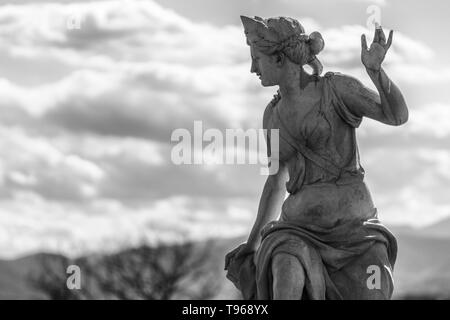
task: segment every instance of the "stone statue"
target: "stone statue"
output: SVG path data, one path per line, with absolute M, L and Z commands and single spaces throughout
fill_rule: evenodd
M 279 129 L 279 155 L 270 154 L 271 141 L 267 141 L 270 159 L 279 160 L 279 171 L 268 177 L 262 193 L 256 220 L 247 242 L 227 254 L 225 261 L 227 276 L 242 292 L 244 299 L 390 299 L 393 291 L 392 273 L 397 253 L 396 238 L 378 220 L 377 212 L 364 179 L 364 171 L 360 164 L 355 131 L 365 116 L 385 124 L 399 126 L 408 120 L 408 109 L 400 90 L 388 77 L 381 65 L 392 42 L 393 34 L 392 30 L 387 40 L 381 27 L 377 25 L 373 42 L 368 49 L 365 36 L 361 37 L 361 60 L 378 93 L 366 87 L 354 77 L 330 71 L 321 77 L 322 65 L 316 57 L 325 46 L 320 32 L 308 34 L 297 20 L 283 17 L 265 19 L 241 16 L 251 54 L 251 72 L 258 76 L 263 86 L 279 86 L 278 92 L 265 109 L 263 123 L 265 129 Z M 305 64 L 311 66 L 312 74 L 304 71 Z

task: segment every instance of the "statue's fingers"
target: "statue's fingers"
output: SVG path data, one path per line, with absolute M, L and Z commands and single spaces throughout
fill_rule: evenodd
M 379 26 L 377 23 L 374 31 L 374 36 L 373 43 L 375 43 L 379 42 L 379 37 L 378 26 Z
M 361 36 L 361 44 L 362 50 L 367 50 L 367 44 L 366 37 L 363 33 Z
M 381 26 L 380 25 L 378 30 L 379 36 L 379 42 L 381 45 L 385 45 L 386 43 L 386 38 L 383 30 Z
M 391 30 L 389 34 L 389 35 L 386 46 L 386 50 L 388 50 L 390 47 L 392 43 L 393 35 L 393 30 Z

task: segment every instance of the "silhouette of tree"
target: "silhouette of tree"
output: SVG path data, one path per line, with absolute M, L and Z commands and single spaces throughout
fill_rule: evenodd
M 31 284 L 36 288 L 43 292 L 52 300 L 79 300 L 84 296 L 77 290 L 70 290 L 67 286 L 67 279 L 68 275 L 66 272 L 68 266 L 76 263 L 65 257 L 60 255 L 43 254 L 38 257 L 39 269 L 33 271 L 29 277 Z
M 210 261 L 212 247 L 210 243 L 203 244 L 185 243 L 178 245 L 161 245 L 157 247 L 144 246 L 110 255 L 80 258 L 73 261 L 61 256 L 54 256 L 50 259 L 44 259 L 41 264 L 42 268 L 38 274 L 34 274 L 31 280 L 34 286 L 46 293 L 50 299 L 143 299 L 147 300 L 166 299 L 210 299 L 217 293 L 222 282 L 217 276 L 219 270 Z M 66 269 L 69 264 L 74 264 L 80 267 L 82 275 L 82 290 L 69 290 L 66 285 L 67 278 Z

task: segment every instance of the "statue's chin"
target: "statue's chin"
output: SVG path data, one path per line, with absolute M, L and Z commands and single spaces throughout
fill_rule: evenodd
M 265 87 L 269 87 L 278 85 L 278 81 L 273 77 L 265 77 L 261 75 L 259 78 L 262 86 Z
M 276 84 L 264 82 L 265 81 L 261 80 L 261 85 L 264 87 L 268 87 L 275 86 Z

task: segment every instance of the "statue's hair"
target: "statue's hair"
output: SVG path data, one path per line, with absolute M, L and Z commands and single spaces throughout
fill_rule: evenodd
M 313 32 L 308 37 L 303 27 L 297 20 L 286 17 L 281 17 L 265 19 L 258 17 L 251 18 L 244 16 L 240 16 L 243 23 L 248 44 L 265 54 L 270 55 L 278 53 L 283 53 L 293 62 L 302 66 L 306 64 L 312 66 L 314 75 L 319 75 L 323 69 L 322 65 L 316 56 L 324 47 L 324 40 L 319 32 Z

